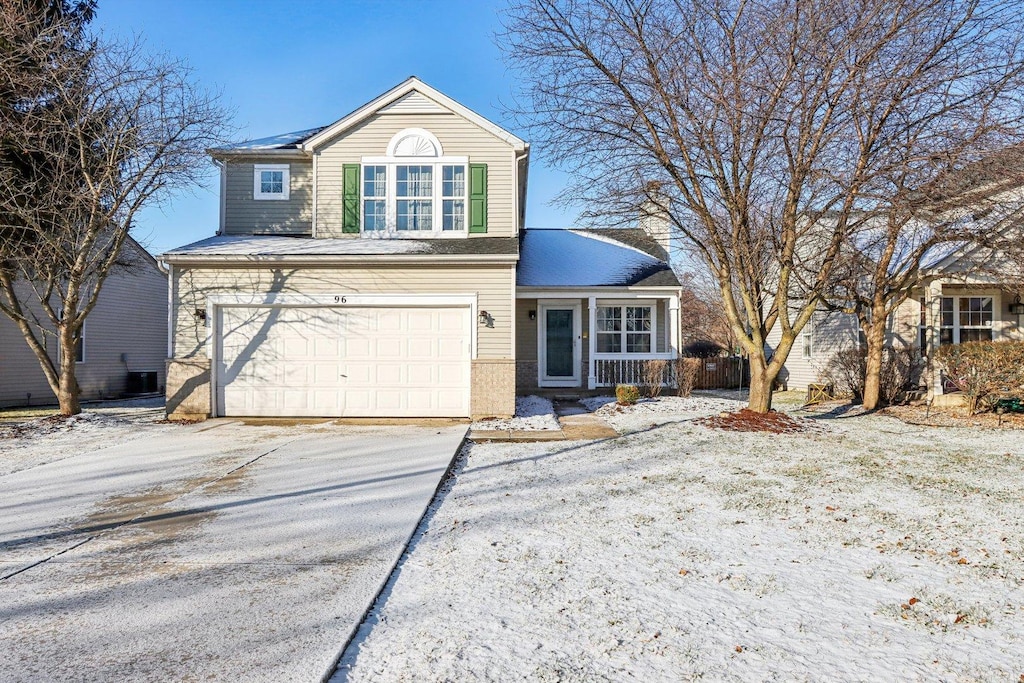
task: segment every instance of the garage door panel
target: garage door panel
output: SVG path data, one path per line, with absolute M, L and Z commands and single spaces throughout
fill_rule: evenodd
M 251 308 L 222 308 L 218 310 L 218 413 L 226 415 L 308 416 L 467 416 L 469 411 L 469 363 L 471 326 L 469 308 Z

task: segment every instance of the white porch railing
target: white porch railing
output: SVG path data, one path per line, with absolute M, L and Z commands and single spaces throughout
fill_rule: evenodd
M 675 369 L 675 359 L 674 354 L 666 353 L 655 353 L 625 358 L 595 357 L 594 362 L 596 387 L 609 387 L 621 384 L 645 385 L 649 382 L 646 374 L 648 361 L 664 361 L 664 367 L 661 372 L 661 386 L 672 387 L 676 386 Z

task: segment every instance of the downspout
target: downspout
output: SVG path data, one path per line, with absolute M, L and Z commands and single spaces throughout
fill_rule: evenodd
M 226 218 L 226 193 L 227 185 L 226 172 L 227 162 L 214 158 L 213 162 L 220 170 L 219 224 L 216 235 L 219 236 L 224 234 Z

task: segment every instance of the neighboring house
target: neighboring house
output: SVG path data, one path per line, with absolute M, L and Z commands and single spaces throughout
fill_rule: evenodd
M 120 397 L 130 390 L 136 393 L 147 388 L 136 375 L 129 385 L 129 373 L 146 373 L 152 390 L 163 391 L 167 342 L 167 278 L 154 258 L 131 238 L 124 247 L 136 255 L 132 269 L 111 272 L 102 287 L 97 304 L 86 320 L 81 341 L 76 350 L 76 374 L 84 400 Z M 56 398 L 47 381 L 38 360 L 13 322 L 0 314 L 0 407 L 55 404 Z M 44 336 L 50 357 L 56 362 L 62 351 L 54 335 Z M 37 306 L 30 307 L 41 321 L 46 319 Z
M 896 348 L 911 348 L 928 359 L 937 346 L 972 341 L 1024 341 L 1024 306 L 1020 305 L 1022 294 L 1021 287 L 996 274 L 1016 272 L 1015 264 L 999 264 L 999 256 L 977 247 L 954 248 L 923 270 L 921 284 L 888 321 L 887 343 Z M 851 315 L 821 312 L 816 314 L 802 332 L 785 365 L 785 371 L 779 379 L 790 389 L 804 390 L 809 383 L 823 382 L 829 362 L 836 353 L 844 349 L 856 348 L 862 343 L 856 319 Z M 937 397 L 947 392 L 938 369 L 928 363 L 921 381 L 929 398 L 941 402 Z M 780 336 L 777 330 L 769 338 L 769 345 L 774 346 Z
M 601 385 L 600 363 L 635 363 L 645 358 L 675 358 L 678 336 L 678 286 L 656 244 L 640 231 L 524 231 L 528 144 L 415 78 L 411 78 L 329 126 L 210 150 L 221 171 L 221 218 L 217 236 L 163 254 L 170 271 L 171 351 L 168 362 L 167 411 L 173 418 L 216 415 L 277 416 L 454 417 L 507 416 L 515 413 L 515 394 L 543 387 L 586 389 Z

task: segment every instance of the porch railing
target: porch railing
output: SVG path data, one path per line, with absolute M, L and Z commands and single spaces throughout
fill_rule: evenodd
M 640 386 L 648 384 L 646 372 L 647 362 L 654 360 L 666 361 L 661 373 L 661 385 L 670 388 L 676 387 L 676 360 L 668 354 L 653 354 L 649 357 L 621 358 L 595 358 L 596 387 L 612 387 L 618 384 L 632 384 Z M 699 360 L 694 385 L 694 389 L 736 388 L 750 383 L 746 365 L 740 357 L 719 357 Z
M 595 375 L 597 387 L 609 387 L 621 384 L 646 385 L 649 381 L 647 374 L 647 364 L 651 361 L 664 361 L 664 366 L 660 374 L 660 382 L 663 387 L 676 387 L 675 368 L 675 360 L 670 354 L 652 354 L 651 356 L 624 358 L 595 358 Z

